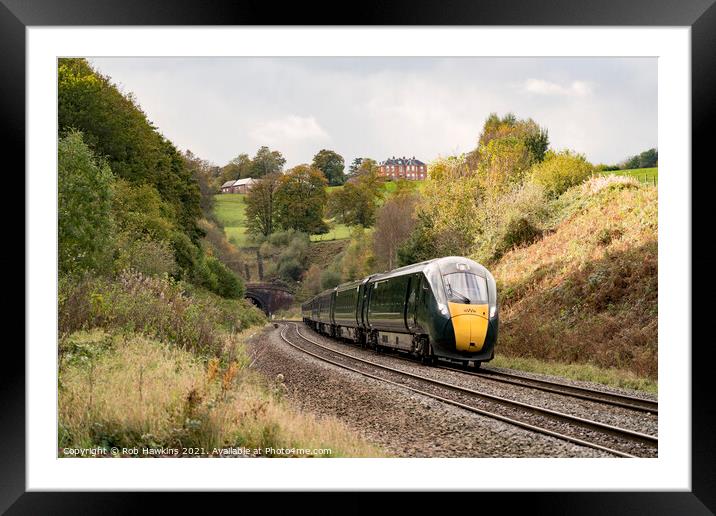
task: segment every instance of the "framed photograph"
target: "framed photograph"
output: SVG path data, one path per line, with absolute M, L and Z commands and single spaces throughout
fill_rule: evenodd
M 4 377 L 2 509 L 14 514 L 99 508 L 122 498 L 122 511 L 138 500 L 120 491 L 461 491 L 519 500 L 540 512 L 711 514 L 715 510 L 713 406 L 707 398 L 708 341 L 694 347 L 692 320 L 706 308 L 692 300 L 692 243 L 700 234 L 691 170 L 706 163 L 705 128 L 713 110 L 716 9 L 709 0 L 673 5 L 601 3 L 396 4 L 361 10 L 347 23 L 315 15 L 319 7 L 291 7 L 276 14 L 263 5 L 153 2 L 134 9 L 123 3 L 1 1 L 0 9 L 6 78 L 0 84 L 8 150 L 25 148 L 26 254 L 26 350 Z

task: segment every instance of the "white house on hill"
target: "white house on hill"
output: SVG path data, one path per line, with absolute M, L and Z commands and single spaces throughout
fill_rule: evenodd
M 245 178 L 243 179 L 233 180 L 225 182 L 221 187 L 221 193 L 239 193 L 243 194 L 248 192 L 256 181 L 255 179 L 251 178 Z

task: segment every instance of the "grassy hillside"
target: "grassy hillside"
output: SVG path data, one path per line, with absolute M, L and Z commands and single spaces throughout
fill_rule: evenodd
M 319 420 L 292 410 L 282 401 L 285 388 L 280 379 L 267 380 L 249 370 L 250 359 L 245 352 L 245 340 L 260 330 L 255 326 L 265 321 L 264 315 L 244 300 L 226 300 L 190 285 L 133 273 L 123 273 L 118 281 L 96 278 L 76 283 L 63 279 L 60 284 L 58 409 L 59 413 L 58 439 L 60 449 L 100 447 L 109 451 L 111 447 L 203 448 L 206 455 L 216 455 L 214 448 L 234 447 L 263 448 L 330 448 L 333 456 L 380 456 L 380 451 L 365 443 L 334 419 Z
M 657 372 L 657 189 L 650 185 L 620 182 L 617 178 L 598 177 L 571 189 L 558 199 L 552 227 L 536 243 L 507 252 L 492 268 L 501 294 L 501 320 L 500 353 L 508 357 L 534 358 L 562 363 L 583 364 L 622 371 L 623 385 L 654 389 Z
M 216 194 L 214 198 L 214 213 L 223 226 L 228 240 L 239 247 L 251 246 L 250 237 L 246 230 L 245 199 L 245 194 Z M 331 228 L 329 232 L 321 235 L 310 235 L 311 242 L 321 242 L 345 239 L 350 238 L 350 228 L 343 224 L 338 224 L 328 219 Z M 389 197 L 396 189 L 396 182 L 386 182 L 384 186 L 385 194 Z M 329 193 L 343 188 L 343 186 L 334 186 L 325 188 Z M 425 181 L 413 181 L 417 188 L 421 190 Z

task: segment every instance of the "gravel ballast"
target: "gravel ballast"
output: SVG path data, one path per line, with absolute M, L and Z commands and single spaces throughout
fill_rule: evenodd
M 365 439 L 380 446 L 388 455 L 402 457 L 593 457 L 612 456 L 600 451 L 536 433 L 455 407 L 397 386 L 361 375 L 321 361 L 289 346 L 280 336 L 281 326 L 277 329 L 270 326 L 249 341 L 249 350 L 252 356 L 252 367 L 271 378 L 283 373 L 289 402 L 296 408 L 322 416 L 334 416 Z M 317 335 L 299 323 L 301 332 L 317 340 Z M 406 362 L 389 356 L 377 356 L 381 360 L 391 360 Z M 286 333 L 293 342 L 299 340 L 295 333 Z M 350 347 L 337 342 L 333 342 L 342 351 Z M 323 339 L 320 344 L 327 345 L 332 339 Z M 431 374 L 435 372 L 450 373 L 449 371 L 431 370 Z M 425 368 L 420 368 L 420 374 L 426 375 Z

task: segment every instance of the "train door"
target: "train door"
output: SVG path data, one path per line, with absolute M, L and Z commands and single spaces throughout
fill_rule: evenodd
M 407 328 L 411 331 L 415 331 L 417 327 L 417 313 L 418 297 L 420 290 L 420 275 L 411 275 L 409 279 L 408 290 L 408 296 L 406 306 L 405 320 Z
M 362 321 L 364 325 L 367 329 L 370 329 L 370 325 L 368 313 L 369 309 L 371 290 L 372 292 L 372 284 L 368 283 L 370 284 L 366 284 L 363 290 L 362 311 Z

